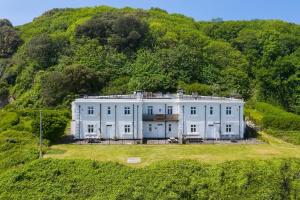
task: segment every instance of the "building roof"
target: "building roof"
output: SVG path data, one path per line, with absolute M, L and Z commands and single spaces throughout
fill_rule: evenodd
M 241 99 L 224 97 L 210 96 L 201 96 L 197 94 L 187 95 L 183 94 L 183 92 L 179 92 L 176 94 L 167 93 L 165 94 L 161 93 L 139 92 L 135 92 L 134 94 L 126 95 L 118 95 L 96 96 L 85 96 L 81 98 L 76 99 L 75 102 L 97 102 L 110 101 L 108 102 L 114 101 L 118 102 L 133 101 L 147 101 L 151 102 L 168 101 L 196 101 L 215 102 L 234 102 L 243 103 L 245 102 Z

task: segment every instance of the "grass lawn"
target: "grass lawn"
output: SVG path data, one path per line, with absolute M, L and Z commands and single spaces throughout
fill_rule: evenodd
M 190 145 L 109 145 L 102 145 L 92 144 L 94 145 L 67 144 L 53 145 L 49 151 L 50 152 L 44 156 L 47 158 L 76 159 L 89 159 L 103 161 L 114 161 L 126 164 L 128 157 L 141 157 L 141 164 L 133 164 L 136 166 L 144 166 L 160 160 L 173 160 L 190 159 L 208 163 L 219 163 L 232 160 L 261 159 L 284 158 L 288 158 L 293 157 L 300 158 L 300 146 L 290 144 L 266 134 L 261 133 L 261 139 L 267 142 L 264 144 L 212 144 Z

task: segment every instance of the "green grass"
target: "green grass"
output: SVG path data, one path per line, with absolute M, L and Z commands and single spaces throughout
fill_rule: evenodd
M 285 158 L 291 158 L 293 157 L 300 158 L 300 147 L 295 145 L 290 144 L 266 134 L 261 133 L 261 138 L 266 142 L 263 144 L 212 144 L 190 145 L 112 145 L 93 145 L 67 144 L 53 145 L 50 152 L 44 156 L 47 158 L 70 159 L 88 159 L 102 161 L 115 161 L 126 165 L 127 157 L 141 157 L 141 164 L 135 164 L 135 166 L 145 166 L 157 161 L 170 160 L 194 160 L 206 163 L 221 163 L 226 161 L 241 160 L 262 159 Z M 57 154 L 53 153 L 58 150 Z

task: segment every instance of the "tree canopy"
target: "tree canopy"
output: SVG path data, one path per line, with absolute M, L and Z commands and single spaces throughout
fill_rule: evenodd
M 0 20 L 0 49 L 2 53 L 0 60 L 0 79 L 8 83 L 6 87 L 10 94 L 15 100 L 15 105 L 30 106 L 52 106 L 65 105 L 78 94 L 99 94 L 130 93 L 138 89 L 154 92 L 174 92 L 179 88 L 186 89 L 187 93 L 196 92 L 207 95 L 231 96 L 268 102 L 280 106 L 289 111 L 299 113 L 300 101 L 299 75 L 300 57 L 300 26 L 276 20 L 233 21 L 215 20 L 208 22 L 198 22 L 193 19 L 177 14 L 169 14 L 163 10 L 155 8 L 145 10 L 128 8 L 118 9 L 102 6 L 93 8 L 69 9 L 55 9 L 47 12 L 30 23 L 14 28 L 8 20 Z M 18 42 L 24 40 L 23 44 Z

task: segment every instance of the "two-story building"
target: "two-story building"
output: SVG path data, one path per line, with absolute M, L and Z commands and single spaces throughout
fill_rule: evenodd
M 99 139 L 130 139 L 134 140 L 149 139 L 186 138 L 213 139 L 242 139 L 244 136 L 244 119 L 243 115 L 244 101 L 239 99 L 218 97 L 191 95 L 184 95 L 182 91 L 175 94 L 156 94 L 150 93 L 136 92 L 132 95 L 91 96 L 77 99 L 72 103 L 72 120 L 71 131 L 76 139 L 88 139 L 92 138 Z

